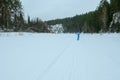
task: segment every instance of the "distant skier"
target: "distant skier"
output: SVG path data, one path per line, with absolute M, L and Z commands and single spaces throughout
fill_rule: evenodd
M 77 40 L 81 39 L 80 38 L 80 32 L 78 32 L 77 35 Z

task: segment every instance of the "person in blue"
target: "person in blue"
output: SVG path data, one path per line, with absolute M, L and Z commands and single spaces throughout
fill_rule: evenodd
M 78 32 L 77 35 L 77 40 L 81 39 L 80 38 L 80 32 Z

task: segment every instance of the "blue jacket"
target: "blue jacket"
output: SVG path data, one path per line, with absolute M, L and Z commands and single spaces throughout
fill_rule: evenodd
M 78 31 L 77 36 L 77 40 L 81 39 L 80 38 L 80 33 Z

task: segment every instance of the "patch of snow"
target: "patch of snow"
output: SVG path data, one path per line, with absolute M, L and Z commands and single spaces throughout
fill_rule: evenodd
M 50 25 L 49 30 L 53 33 L 63 33 L 64 31 L 63 25 L 61 24 L 58 24 L 54 25 Z
M 113 18 L 110 24 L 110 26 L 111 28 L 114 24 L 119 23 L 120 23 L 120 12 L 117 12 L 113 14 Z

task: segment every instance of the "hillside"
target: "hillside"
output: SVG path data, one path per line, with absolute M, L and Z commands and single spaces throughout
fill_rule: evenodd
M 50 25 L 62 24 L 64 28 L 64 31 L 67 32 L 78 32 L 93 33 L 97 33 L 104 32 L 102 33 L 109 32 L 120 32 L 120 6 L 119 8 L 120 4 L 120 0 L 110 0 L 110 4 L 107 0 L 101 0 L 99 5 L 96 9 L 96 10 L 91 12 L 79 15 L 75 15 L 77 16 L 61 19 L 59 19 L 47 21 L 47 24 Z

